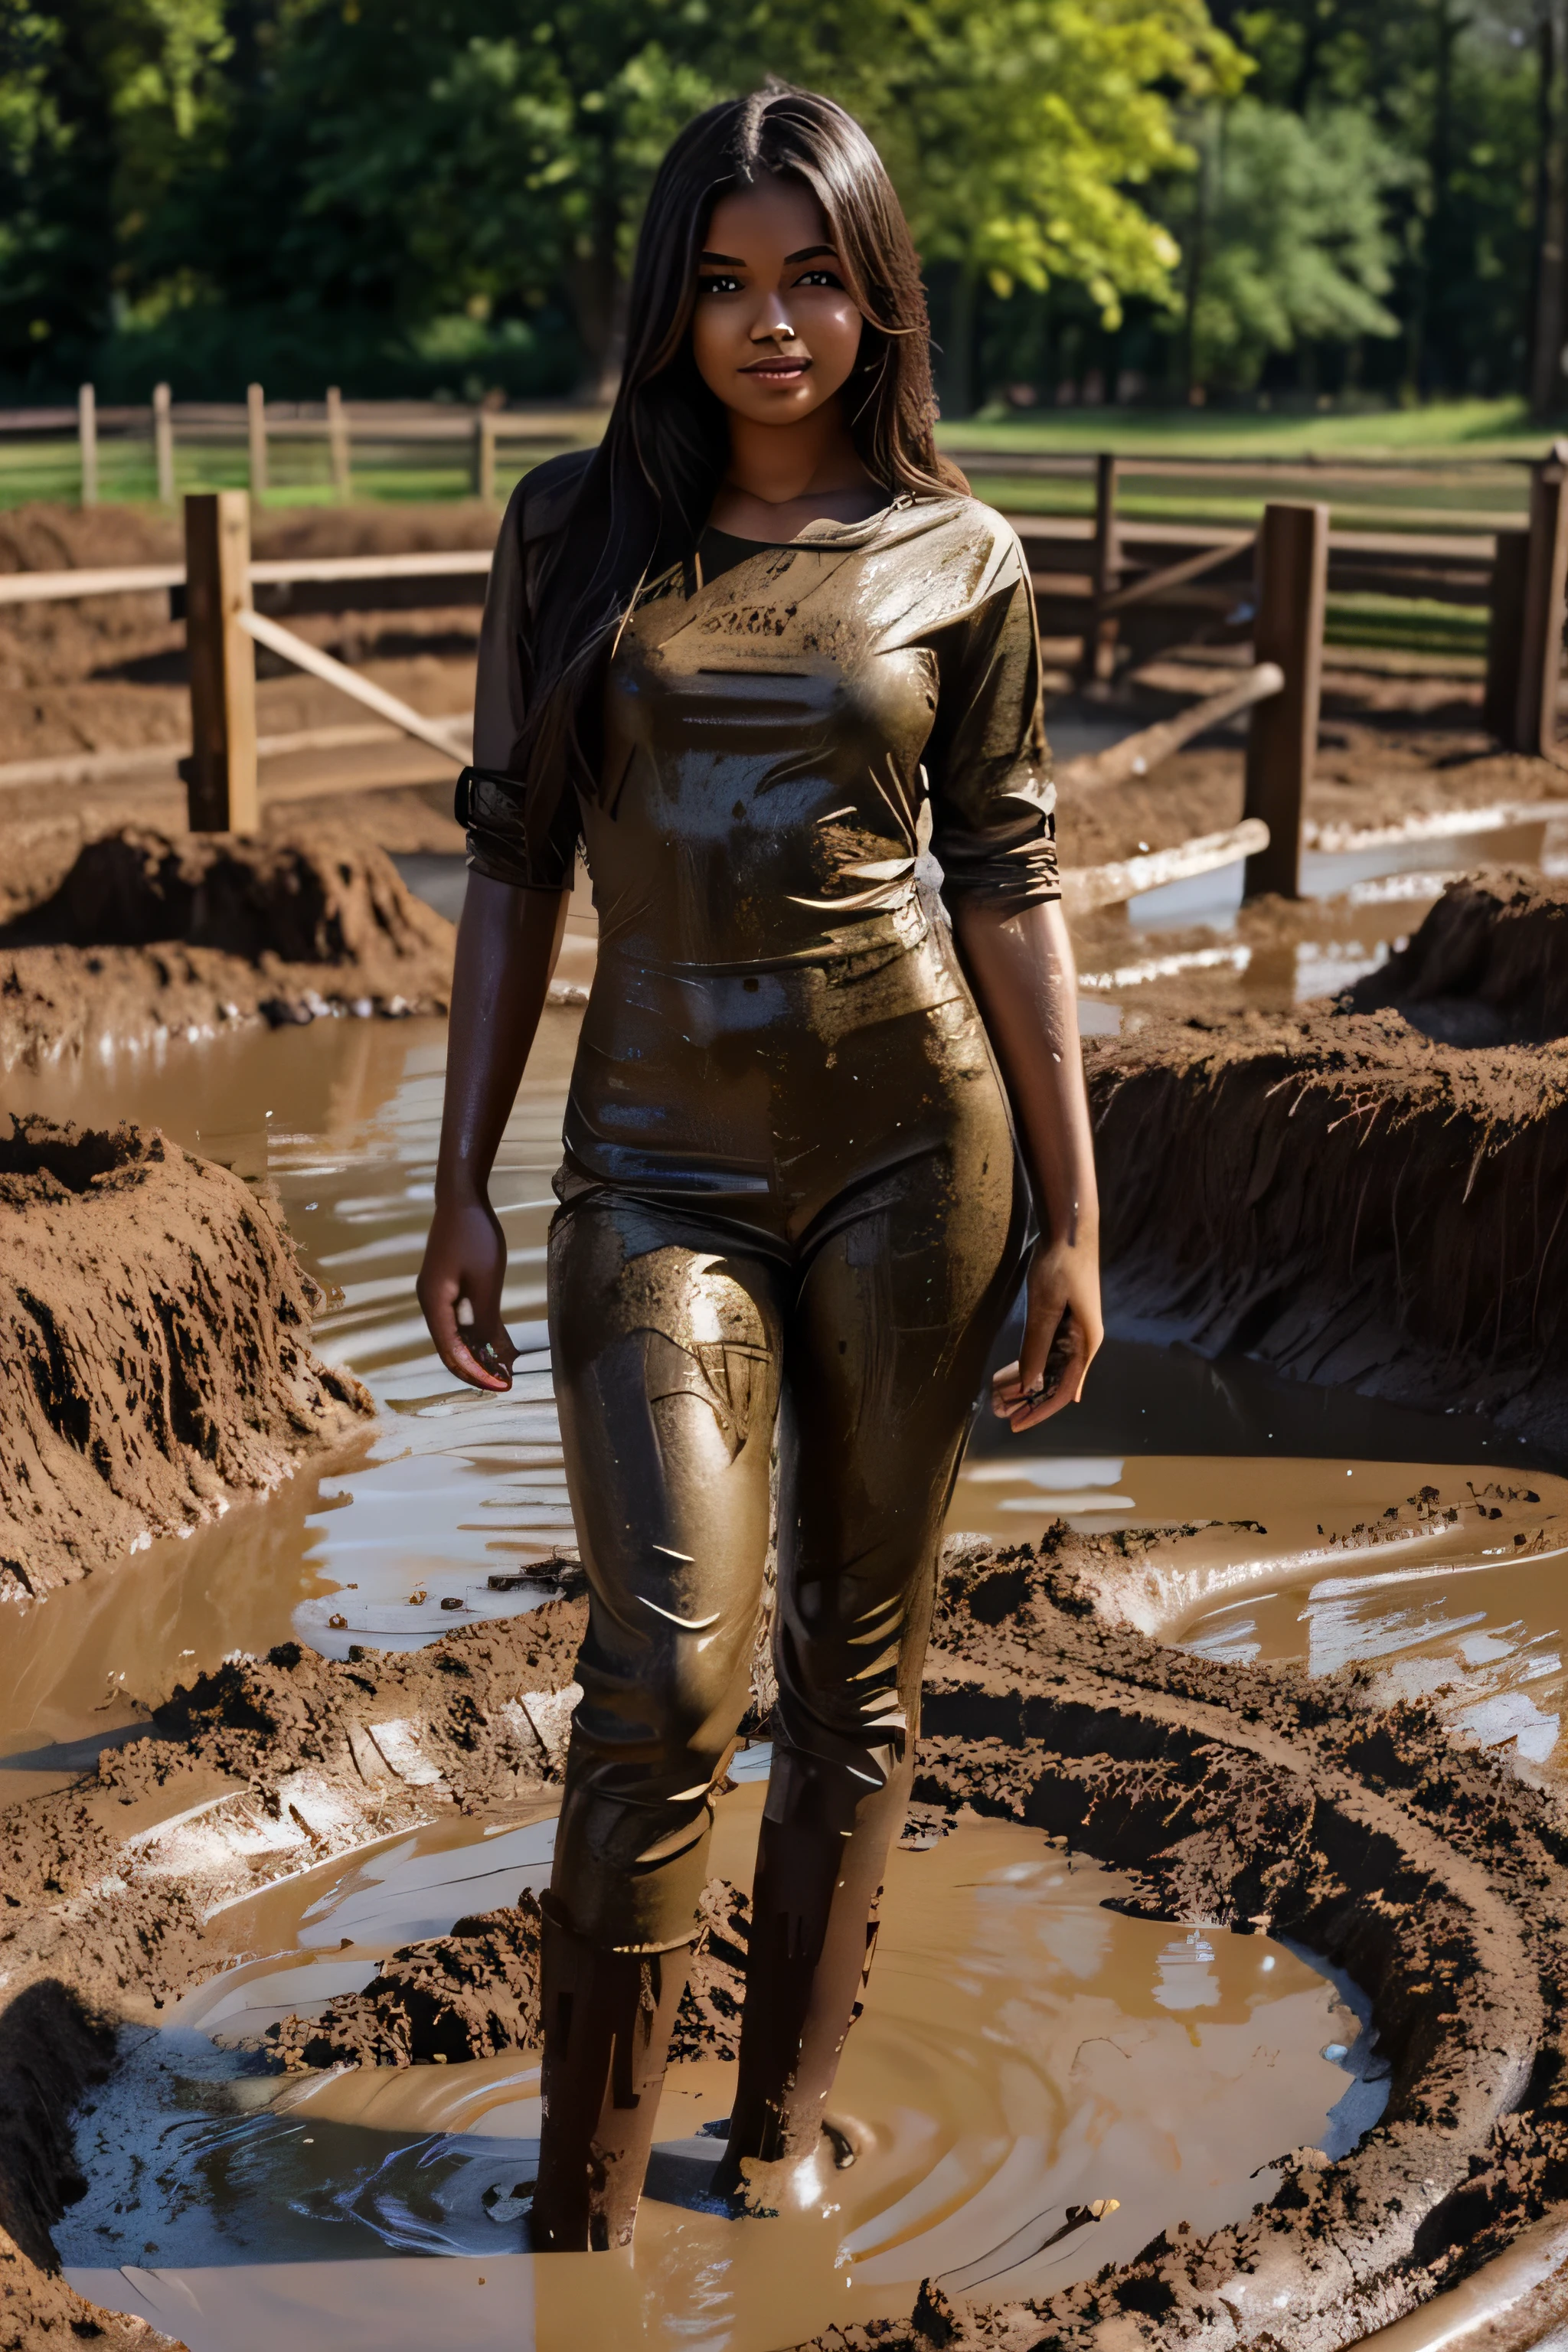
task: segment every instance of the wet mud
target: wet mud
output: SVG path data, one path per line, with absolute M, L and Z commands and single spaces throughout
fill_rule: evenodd
M 268 2059 L 291 2073 L 336 2067 L 459 2063 L 539 2045 L 542 2030 L 542 1914 L 538 1899 L 527 1889 L 514 1906 L 455 1922 L 448 1936 L 402 1948 L 383 1962 L 366 1989 L 333 1997 L 317 2018 L 290 2015 L 267 2030 L 264 2047 Z M 737 2058 L 751 1910 L 750 1896 L 726 1880 L 712 1878 L 700 1896 L 689 1978 L 670 2042 L 671 2063 L 704 2057 Z
M 1152 2246 L 1127 2246 L 1108 2276 L 1005 2302 L 931 2286 L 917 2323 L 887 2316 L 817 2339 L 826 2344 L 942 2342 L 943 2294 L 971 2342 L 1346 2345 L 1469 2269 L 1568 2188 L 1568 2116 L 1560 2085 L 1563 1961 L 1555 1926 L 1568 1890 L 1556 1801 L 1455 1743 L 1419 1707 L 1372 1708 L 1363 1689 L 1310 1681 L 1293 1666 L 1223 1666 L 1105 1623 L 1094 1591 L 1115 1539 L 1058 1529 L 1042 1549 L 950 1546 L 928 1685 L 912 1843 L 929 1845 L 956 1819 L 1012 1822 L 1124 1874 L 1113 1906 L 1192 1935 L 1268 1933 L 1323 1955 L 1372 1997 L 1372 2022 L 1392 2073 L 1387 2116 L 1356 2147 L 1330 2156 L 1307 2143 L 1265 2151 L 1278 2177 L 1257 2212 L 1203 2236 L 1173 2221 Z M 7 1814 L 0 1947 L 7 2011 L 71 2018 L 54 2095 L 72 2050 L 79 2084 L 105 2061 L 108 2029 L 146 2023 L 239 1948 L 277 1948 L 264 1912 L 300 1874 L 388 1834 L 467 1816 L 488 1831 L 549 1811 L 552 1761 L 525 1702 L 565 1686 L 582 1623 L 581 1603 L 562 1600 L 505 1624 L 468 1628 L 409 1656 L 324 1661 L 290 1645 L 204 1677 L 157 1711 L 142 1740 L 103 1755 L 94 1780 Z M 492 1906 L 420 1948 L 399 1943 L 363 1991 L 327 2005 L 319 2035 L 395 2062 L 322 2080 L 424 2079 L 415 2036 L 454 2036 L 429 2057 L 483 2070 L 501 2036 L 527 2034 L 531 1945 Z M 0 2099 L 20 2118 L 5 2224 L 37 2262 L 74 2182 L 35 2081 L 34 2032 Z M 317 2056 L 296 2003 L 279 2015 L 272 2058 Z M 722 1928 L 732 1969 L 740 1927 L 731 1904 Z
M 228 1171 L 127 1125 L 104 1132 L 15 1118 L 0 1141 L 0 1319 L 8 1376 L 0 1391 L 0 1604 L 29 1599 L 226 1511 L 236 1495 L 271 1489 L 306 1455 L 341 1443 L 371 1411 L 370 1398 L 353 1376 L 325 1366 L 310 1348 L 310 1318 L 321 1294 L 300 1266 L 279 1215 Z
M 120 1047 L 144 1048 L 175 1033 L 198 1039 L 246 1020 L 299 1024 L 330 1013 L 406 1015 L 447 1007 L 454 940 L 452 925 L 409 890 L 383 850 L 340 828 L 301 832 L 291 839 L 176 835 L 128 825 L 81 845 L 68 869 L 0 930 L 0 1070 Z
M 1552 1271 L 1568 1192 L 1568 1059 L 1557 1043 L 1456 1045 L 1426 1033 L 1436 1008 L 1443 1030 L 1550 1030 L 1562 1000 L 1559 886 L 1506 875 L 1450 887 L 1375 989 L 1388 1011 L 1144 1020 L 1088 1048 L 1111 1315 L 1128 1335 L 1175 1338 L 1206 1354 L 1238 1349 L 1294 1377 L 1335 1382 L 1425 1407 L 1475 1410 L 1545 1447 L 1568 1448 L 1568 1295 Z
M 1410 1023 L 1436 1040 L 1468 1046 L 1546 1043 L 1568 1035 L 1568 879 L 1524 871 L 1481 871 L 1450 885 L 1405 948 L 1348 991 L 1348 1003 L 1360 1012 L 1395 1006 Z

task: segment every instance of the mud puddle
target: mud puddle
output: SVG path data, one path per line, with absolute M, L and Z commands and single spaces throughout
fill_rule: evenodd
M 1488 811 L 1471 812 L 1472 828 L 1302 853 L 1300 891 L 1311 908 L 1296 912 L 1276 942 L 1242 918 L 1243 866 L 1239 863 L 1142 894 L 1129 900 L 1119 936 L 1100 918 L 1092 946 L 1080 958 L 1082 985 L 1110 995 L 1188 971 L 1249 972 L 1282 1003 L 1304 1003 L 1335 994 L 1380 967 L 1415 929 L 1455 876 L 1479 864 L 1515 864 L 1557 873 L 1568 853 L 1568 825 L 1562 822 L 1490 823 Z M 1184 941 L 1173 950 L 1163 935 L 1189 930 L 1210 934 L 1206 946 Z
M 244 1505 L 184 1540 L 157 1542 L 128 1570 L 97 1574 L 12 1617 L 0 1664 L 0 1797 L 37 1793 L 88 1768 L 106 1738 L 134 1738 L 145 1718 L 123 1694 L 148 1703 L 238 1649 L 260 1652 L 290 1633 L 328 1654 L 418 1646 L 451 1626 L 527 1610 L 549 1589 L 528 1579 L 573 1538 L 544 1328 L 544 1248 L 576 1016 L 550 1011 L 498 1161 L 494 1193 L 512 1250 L 506 1310 L 524 1353 L 508 1398 L 480 1398 L 452 1381 L 432 1352 L 411 1290 L 431 1201 L 445 1045 L 444 1024 L 331 1022 L 114 1059 L 88 1078 L 59 1073 L 26 1080 L 26 1108 L 100 1121 L 132 1116 L 278 1190 L 308 1266 L 330 1290 L 315 1345 L 364 1379 L 382 1411 L 381 1429 L 325 1468 L 302 1471 L 263 1507 Z M 1243 1361 L 1218 1370 L 1167 1350 L 1132 1346 L 1107 1352 L 1087 1405 L 1018 1445 L 984 1414 L 950 1514 L 950 1529 L 1029 1542 L 1057 1516 L 1087 1531 L 1258 1520 L 1268 1539 L 1222 1524 L 1206 1540 L 1207 1594 L 1232 1570 L 1247 1591 L 1260 1590 L 1259 1560 L 1301 1564 L 1321 1557 L 1320 1521 L 1335 1540 L 1434 1485 L 1444 1507 L 1473 1513 L 1468 1535 L 1446 1540 L 1443 1562 L 1468 1569 L 1454 1643 L 1515 1623 L 1518 1601 L 1486 1601 L 1489 1576 L 1527 1580 L 1535 1598 L 1519 1643 L 1555 1638 L 1560 1570 L 1551 1559 L 1490 1568 L 1489 1523 L 1474 1521 L 1471 1493 L 1522 1452 L 1489 1430 L 1280 1381 Z M 1524 1483 L 1542 1497 L 1529 1531 L 1568 1506 L 1568 1490 L 1531 1471 Z M 1185 1564 L 1145 1630 L 1181 1625 Z M 1300 1629 L 1281 1599 L 1278 1654 L 1306 1654 Z M 1284 1472 L 1274 1459 L 1277 1420 L 1284 1449 L 1324 1448 Z
M 1161 2227 L 1209 2231 L 1246 2217 L 1279 2185 L 1270 2159 L 1305 2145 L 1341 2156 L 1377 2120 L 1386 2098 L 1385 2068 L 1341 1990 L 1296 1950 L 1264 1937 L 1131 1918 L 1103 1906 L 1132 1884 L 1020 1826 L 961 1813 L 947 1833 L 894 1856 L 866 2011 L 848 2045 L 834 2111 L 860 2152 L 846 2170 L 826 2160 L 802 2175 L 800 2204 L 776 2221 L 731 2221 L 704 2202 L 732 2091 L 733 2064 L 706 2058 L 672 2070 L 634 2257 L 530 2259 L 522 2214 L 540 2131 L 537 2058 L 517 2052 L 458 2066 L 359 2069 L 304 2079 L 263 2074 L 247 2050 L 273 2021 L 363 1984 L 384 1952 L 544 1882 L 554 1822 L 478 1833 L 419 1832 L 218 1916 L 210 1931 L 236 1948 L 272 1945 L 180 2000 L 79 2118 L 77 2154 L 91 2184 L 58 2234 L 68 2278 L 96 2302 L 148 2317 L 199 2352 L 261 2352 L 288 2330 L 300 2344 L 424 2347 L 454 2327 L 475 2345 L 686 2344 L 767 2352 L 838 2324 L 903 2315 L 927 2276 L 963 2294 L 1047 2294 L 1136 2253 Z M 750 1880 L 768 1751 L 738 1758 L 737 1788 L 721 1801 L 712 1867 L 742 1886 Z

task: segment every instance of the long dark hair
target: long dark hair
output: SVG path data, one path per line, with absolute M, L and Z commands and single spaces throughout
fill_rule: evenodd
M 867 319 L 855 369 L 843 393 L 847 422 L 864 466 L 890 494 L 946 495 L 968 490 L 963 476 L 936 451 L 928 317 L 918 257 L 899 200 L 873 144 L 857 121 L 829 98 L 774 83 L 742 100 L 721 102 L 693 120 L 671 144 L 654 183 L 641 228 L 629 291 L 626 366 L 605 434 L 584 474 L 569 519 L 544 559 L 535 633 L 530 776 L 542 799 L 553 799 L 570 766 L 582 787 L 594 791 L 593 725 L 577 730 L 607 651 L 645 583 L 689 553 L 702 530 L 729 460 L 728 413 L 696 368 L 689 331 L 696 297 L 697 264 L 715 202 L 770 173 L 803 180 L 820 203 L 852 297 Z

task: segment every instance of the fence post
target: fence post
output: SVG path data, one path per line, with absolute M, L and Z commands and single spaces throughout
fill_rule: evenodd
M 174 497 L 174 471 L 171 392 L 166 382 L 154 386 L 153 397 L 153 435 L 158 500 L 163 504 L 172 504 Z
M 1489 601 L 1483 724 L 1504 747 L 1512 744 L 1516 722 L 1531 545 L 1529 530 L 1510 530 L 1498 531 Z
M 80 468 L 80 504 L 84 509 L 98 504 L 99 487 L 98 451 L 95 389 L 89 383 L 80 386 L 79 392 L 79 433 Z
M 1117 459 L 1112 453 L 1097 454 L 1095 520 L 1090 559 L 1091 609 L 1083 641 L 1079 681 L 1085 686 L 1110 681 L 1113 672 L 1119 622 L 1100 617 L 1100 605 L 1119 583 L 1120 568 L 1116 525 Z
M 1270 891 L 1291 899 L 1300 896 L 1301 838 L 1305 800 L 1314 764 L 1319 715 L 1327 572 L 1329 507 L 1316 504 L 1267 504 L 1258 537 L 1254 660 L 1276 662 L 1285 673 L 1283 690 L 1254 707 L 1246 755 L 1245 817 L 1259 817 L 1269 826 L 1269 846 L 1247 860 L 1244 888 L 1248 899 Z
M 249 478 L 250 496 L 260 499 L 268 489 L 268 451 L 264 393 L 260 383 L 250 383 L 247 394 Z
M 351 446 L 349 424 L 340 388 L 332 385 L 327 389 L 326 406 L 330 470 L 334 497 L 345 501 L 351 498 Z
M 1564 494 L 1565 471 L 1568 467 L 1568 443 L 1555 442 L 1548 458 L 1532 466 L 1529 538 L 1519 636 L 1517 687 L 1509 748 L 1535 756 L 1547 756 L 1555 745 L 1557 697 L 1563 640 L 1565 577 L 1568 573 L 1568 498 Z
M 255 833 L 258 827 L 254 643 L 234 616 L 251 604 L 249 499 L 245 491 L 230 491 L 187 496 L 184 502 L 187 634 L 193 753 L 183 768 L 187 787 L 189 824 L 191 831 Z
M 496 453 L 496 426 L 494 415 L 482 409 L 475 415 L 472 456 L 472 488 L 475 496 L 488 501 L 493 500 L 495 493 Z

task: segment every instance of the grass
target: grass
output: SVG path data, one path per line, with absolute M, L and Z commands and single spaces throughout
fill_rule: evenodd
M 1523 401 L 1472 399 L 1369 414 L 1274 415 L 1218 409 L 1161 411 L 1115 407 L 1045 411 L 951 421 L 938 429 L 941 443 L 973 448 L 1087 455 L 1107 449 L 1129 456 L 1425 459 L 1539 457 L 1545 454 L 1552 436 L 1551 427 L 1531 424 Z
M 1210 487 L 1179 468 L 1190 456 L 1490 459 L 1468 478 L 1458 474 L 1415 486 L 1327 484 L 1335 529 L 1488 529 L 1525 519 L 1527 475 L 1510 457 L 1543 455 L 1549 436 L 1528 424 L 1521 403 L 1468 401 L 1372 416 L 1290 416 L 1105 409 L 967 421 L 942 428 L 942 440 L 966 448 L 1089 455 L 1102 448 L 1172 458 L 1172 476 L 1136 476 L 1121 484 L 1117 508 L 1125 520 L 1251 527 L 1268 497 L 1314 495 L 1310 476 L 1230 476 Z M 1472 657 L 1484 652 L 1486 616 L 1480 610 L 1387 597 L 1336 596 L 1329 600 L 1327 642 Z M 353 471 L 354 503 L 397 504 L 452 500 L 472 496 L 467 451 L 367 444 Z M 0 509 L 36 499 L 77 502 L 80 463 L 74 438 L 0 445 Z M 1089 516 L 1093 490 L 1088 478 L 1022 479 L 986 472 L 983 462 L 967 467 L 976 494 L 1010 512 Z M 267 509 L 333 503 L 324 445 L 274 442 Z M 151 508 L 157 489 L 150 440 L 104 437 L 100 446 L 100 499 Z M 247 448 L 238 442 L 176 445 L 176 493 L 247 486 Z M 497 454 L 497 508 L 524 469 L 503 449 Z

